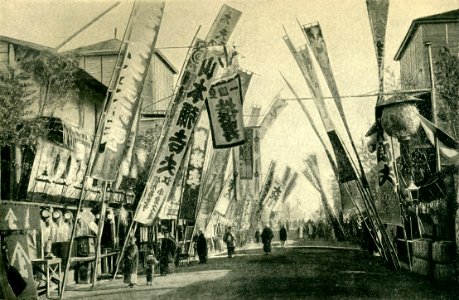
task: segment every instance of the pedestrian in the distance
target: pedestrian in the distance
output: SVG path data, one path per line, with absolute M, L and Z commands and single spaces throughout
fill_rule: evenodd
M 257 229 L 255 233 L 255 240 L 257 244 L 260 242 L 260 235 L 261 235 L 259 230 Z
M 261 234 L 261 237 L 263 245 L 263 251 L 267 254 L 271 254 L 271 241 L 274 236 L 272 231 L 268 226 L 267 224 L 266 224 Z
M 154 250 L 150 250 L 150 252 L 146 257 L 144 261 L 144 264 L 146 268 L 146 272 L 147 284 L 151 286 L 153 281 L 155 270 L 155 266 L 159 264 L 159 261 L 156 259 Z
M 174 239 L 171 237 L 168 228 L 163 229 L 164 238 L 162 239 L 160 253 L 160 275 L 164 276 L 173 272 L 174 268 L 174 264 L 176 255 L 177 245 Z
M 229 226 L 223 238 L 224 242 L 227 244 L 228 258 L 232 258 L 233 255 L 235 251 L 236 239 L 231 227 L 232 226 Z
M 279 232 L 279 236 L 282 249 L 283 247 L 284 249 L 285 245 L 287 238 L 287 231 L 284 225 L 282 225 L 280 230 Z
M 126 250 L 125 260 L 124 273 L 124 282 L 129 284 L 128 286 L 132 288 L 133 286 L 137 284 L 137 278 L 138 260 L 139 256 L 138 255 L 138 248 L 136 244 L 136 239 L 135 237 L 131 237 L 128 248 Z
M 208 250 L 207 246 L 207 242 L 203 232 L 200 229 L 199 233 L 196 244 L 197 244 L 197 251 L 200 263 L 204 265 L 207 261 Z

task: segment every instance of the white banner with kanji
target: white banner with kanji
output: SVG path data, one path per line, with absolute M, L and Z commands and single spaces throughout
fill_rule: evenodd
M 91 172 L 91 177 L 106 181 L 114 181 L 126 147 L 136 112 L 140 103 L 140 96 L 154 50 L 164 9 L 164 2 L 152 2 L 142 1 L 135 4 L 134 10 L 128 27 L 126 30 L 126 37 L 129 42 L 126 47 L 122 64 L 114 89 L 110 96 L 108 108 L 106 112 L 98 148 L 94 160 Z
M 168 197 L 177 173 L 177 169 L 184 157 L 185 149 L 189 142 L 194 129 L 215 75 L 219 67 L 218 57 L 208 45 L 224 45 L 234 28 L 242 13 L 224 4 L 207 37 L 206 42 L 198 41 L 187 63 L 178 94 L 175 98 L 168 122 L 169 124 L 152 166 L 144 191 L 141 197 L 134 221 L 146 224 L 151 224 L 156 216 L 162 204 Z

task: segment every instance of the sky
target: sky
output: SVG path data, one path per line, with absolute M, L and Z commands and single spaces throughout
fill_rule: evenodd
M 365 0 L 274 0 L 240 1 L 197 0 L 179 1 L 167 1 L 156 47 L 164 53 L 177 69 L 181 69 L 189 45 L 200 25 L 199 37 L 205 37 L 223 3 L 243 12 L 229 43 L 236 46 L 240 55 L 240 66 L 255 73 L 244 102 L 244 113 L 248 115 L 251 105 L 261 106 L 262 115 L 279 90 L 284 98 L 292 98 L 279 73 L 284 74 L 301 97 L 309 97 L 309 93 L 297 65 L 282 39 L 285 27 L 294 44 L 298 47 L 306 43 L 297 22 L 304 24 L 318 21 L 321 26 L 338 88 L 342 96 L 358 95 L 377 91 L 377 65 Z M 55 47 L 110 6 L 115 1 L 89 0 L 50 1 L 1 0 L 0 5 L 0 35 L 6 36 Z M 317 153 L 324 181 L 331 176 L 330 168 L 317 138 L 310 127 L 296 102 L 290 100 L 288 105 L 261 143 L 262 173 L 265 173 L 271 160 L 277 160 L 281 170 L 288 165 L 300 173 L 303 166 L 302 161 L 307 153 Z M 459 8 L 459 0 L 391 0 L 386 35 L 385 66 L 398 74 L 398 64 L 393 59 L 413 19 Z M 113 38 L 115 27 L 121 39 L 133 1 L 123 2 L 63 47 L 63 51 Z M 358 144 L 373 122 L 375 97 L 343 98 L 345 112 L 354 139 Z M 291 197 L 290 203 L 298 206 L 297 214 L 308 219 L 319 207 L 319 196 L 303 177 L 299 175 L 299 182 Z M 312 102 L 307 100 L 306 105 L 319 126 L 320 120 Z M 338 115 L 332 100 L 326 100 L 331 114 L 338 120 Z M 321 78 L 322 89 L 325 96 L 331 95 Z M 336 120 L 339 133 L 345 136 L 342 125 Z

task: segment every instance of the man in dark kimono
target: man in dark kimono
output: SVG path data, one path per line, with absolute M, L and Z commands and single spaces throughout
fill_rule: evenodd
M 170 236 L 169 232 L 166 228 L 164 231 L 164 237 L 161 244 L 160 253 L 160 273 L 163 277 L 164 276 L 173 272 L 174 264 L 175 259 L 176 255 L 177 246 L 175 240 L 173 240 Z
M 272 231 L 268 226 L 267 224 L 266 224 L 262 232 L 261 237 L 263 245 L 263 250 L 265 253 L 266 254 L 271 254 L 271 241 L 274 236 Z
M 199 260 L 201 264 L 205 264 L 207 261 L 208 250 L 207 246 L 207 242 L 205 237 L 202 231 L 200 229 L 199 234 L 199 235 L 197 239 L 197 251 L 199 258 Z
M 137 282 L 137 274 L 139 254 L 138 248 L 136 244 L 136 238 L 132 237 L 129 242 L 130 244 L 126 250 L 124 266 L 124 281 L 125 283 L 129 283 L 129 287 L 133 287 Z

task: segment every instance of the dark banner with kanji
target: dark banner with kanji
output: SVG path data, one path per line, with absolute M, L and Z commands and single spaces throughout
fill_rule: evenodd
M 253 179 L 253 167 L 254 163 L 253 158 L 253 128 L 245 128 L 246 142 L 240 146 L 239 151 L 239 179 Z
M 182 197 L 182 201 L 180 211 L 180 219 L 195 220 L 196 216 L 196 211 L 200 193 L 202 188 L 202 179 L 204 162 L 206 154 L 209 131 L 203 126 L 208 123 L 202 121 L 203 127 L 199 126 L 194 135 L 187 171 L 184 180 L 184 185 Z
M 224 4 L 205 41 L 198 41 L 193 49 L 184 71 L 179 90 L 175 98 L 173 107 L 167 122 L 167 129 L 152 166 L 149 177 L 139 203 L 135 221 L 145 224 L 151 224 L 157 215 L 160 208 L 169 196 L 174 181 L 177 174 L 177 169 L 185 156 L 185 148 L 190 141 L 193 132 L 206 99 L 214 77 L 219 68 L 219 55 L 208 45 L 213 45 L 217 48 L 222 48 L 218 45 L 225 45 L 242 13 Z
M 243 111 L 242 102 L 243 102 L 241 86 L 241 76 L 238 74 L 230 78 L 219 82 L 211 87 L 206 103 L 207 110 L 212 134 L 213 148 L 224 148 L 233 147 L 241 144 L 245 141 L 243 117 Z

